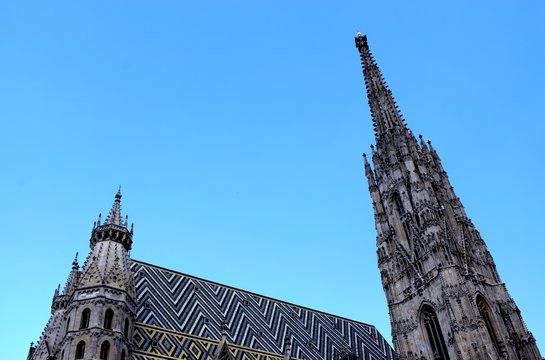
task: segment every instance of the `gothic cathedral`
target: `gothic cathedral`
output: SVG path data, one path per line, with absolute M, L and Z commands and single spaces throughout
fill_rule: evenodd
M 372 147 L 373 169 L 365 157 L 365 171 L 373 203 L 377 233 L 378 263 L 389 308 L 395 352 L 373 325 L 326 313 L 217 283 L 130 258 L 129 254 L 133 241 L 133 229 L 121 212 L 121 192 L 117 193 L 109 214 L 102 223 L 100 214 L 91 233 L 89 254 L 81 270 L 76 257 L 64 288 L 55 290 L 51 307 L 51 316 L 38 343 L 30 347 L 27 360 L 378 360 L 541 359 L 535 340 L 525 326 L 519 310 L 500 279 L 493 260 L 483 240 L 467 216 L 460 201 L 456 196 L 434 148 L 422 139 L 418 142 L 406 125 L 369 50 L 366 37 L 358 34 L 355 40 L 360 54 L 376 138 L 376 147 Z
M 454 192 L 438 155 L 429 141 L 425 142 L 420 135 L 420 143 L 407 127 L 388 87 L 369 49 L 366 37 L 358 33 L 355 40 L 360 55 L 375 134 L 376 146 L 371 146 L 373 169 L 364 154 L 365 171 L 373 204 L 377 237 L 378 264 L 389 309 L 394 347 L 399 359 L 527 359 L 538 360 L 542 359 L 533 337 L 526 327 L 519 310 L 499 276 L 493 259 L 478 231 L 467 216 L 460 200 Z

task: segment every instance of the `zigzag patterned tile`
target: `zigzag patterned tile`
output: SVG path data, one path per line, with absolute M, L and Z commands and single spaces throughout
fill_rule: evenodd
M 218 346 L 219 341 L 194 336 L 187 334 L 179 333 L 169 330 L 137 323 L 135 326 L 135 333 L 134 338 L 137 346 L 136 355 L 145 358 L 174 359 L 212 360 Z M 234 345 L 230 345 L 230 350 L 235 360 L 282 360 L 284 355 L 263 352 Z
M 137 322 L 143 324 L 135 334 L 138 351 L 148 350 L 144 353 L 136 352 L 137 356 L 149 356 L 135 359 L 149 359 L 152 354 L 159 359 L 186 359 L 207 360 L 212 352 L 208 351 L 196 354 L 188 351 L 164 333 L 152 332 L 153 327 L 170 330 L 177 334 L 185 334 L 206 339 L 216 345 L 221 336 L 220 326 L 224 320 L 229 328 L 228 342 L 235 345 L 275 354 L 284 354 L 284 340 L 288 335 L 292 341 L 292 356 L 307 360 L 329 359 L 334 360 L 342 358 L 342 354 L 355 354 L 361 359 L 393 359 L 393 350 L 376 329 L 370 325 L 342 318 L 283 302 L 133 260 L 130 267 L 135 272 L 138 305 L 137 310 Z M 160 336 L 156 342 L 164 341 L 165 345 L 157 345 L 152 352 L 148 351 L 152 340 L 150 331 L 156 336 Z M 249 357 L 249 360 L 266 360 L 250 358 L 247 352 L 241 352 L 241 357 Z

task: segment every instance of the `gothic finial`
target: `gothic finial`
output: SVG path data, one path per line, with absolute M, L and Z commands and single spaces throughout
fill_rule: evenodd
M 291 358 L 291 350 L 292 352 L 291 346 L 292 348 L 291 340 L 289 335 L 286 335 L 284 341 L 284 355 L 283 359 L 286 360 L 290 360 Z
M 289 336 L 287 335 L 286 334 L 284 341 L 284 345 L 287 346 L 291 346 L 291 340 Z M 361 34 L 360 32 L 359 34 Z
M 369 160 L 368 162 L 367 155 L 364 153 L 363 152 L 363 157 L 366 170 L 367 170 L 367 167 L 370 167 Z
M 76 252 L 75 257 L 72 263 L 72 269 L 79 269 L 78 256 L 78 252 Z
M 364 152 L 363 156 L 364 158 L 364 162 L 365 174 L 368 180 L 369 184 L 369 186 L 373 186 L 377 184 L 376 183 L 373 171 L 367 158 L 366 154 Z
M 225 319 L 221 321 L 220 329 L 222 337 L 226 337 L 228 333 L 228 329 L 229 330 Z
M 108 216 L 105 221 L 105 224 L 111 224 L 123 226 L 122 220 L 121 209 L 121 204 L 120 206 L 122 196 L 120 187 L 119 189 L 115 196 L 114 204 L 113 204 Z

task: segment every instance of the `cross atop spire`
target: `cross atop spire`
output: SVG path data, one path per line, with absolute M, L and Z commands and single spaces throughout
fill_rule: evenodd
M 360 54 L 370 109 L 372 114 L 373 124 L 377 141 L 383 137 L 387 133 L 407 130 L 406 125 L 398 109 L 392 94 L 387 85 L 374 59 L 367 42 L 367 37 L 358 32 L 355 38 L 355 43 Z

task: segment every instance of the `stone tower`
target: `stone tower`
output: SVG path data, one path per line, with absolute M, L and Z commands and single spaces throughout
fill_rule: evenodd
M 121 194 L 118 190 L 113 206 L 106 220 L 102 224 L 100 215 L 93 227 L 90 242 L 91 250 L 81 271 L 76 258 L 73 263 L 71 271 L 63 291 L 58 288 L 55 292 L 52 305 L 52 315 L 37 345 L 31 346 L 28 357 L 29 360 L 71 360 L 75 359 L 127 360 L 132 358 L 132 329 L 134 325 L 136 303 L 134 279 L 129 266 L 128 252 L 131 248 L 133 231 L 128 229 L 127 218 L 123 219 L 121 213 Z
M 373 204 L 377 236 L 378 263 L 390 313 L 393 341 L 399 359 L 541 359 L 535 340 L 525 325 L 520 312 L 499 276 L 493 259 L 478 231 L 467 216 L 460 200 L 456 195 L 438 156 L 430 142 L 418 141 L 406 125 L 369 49 L 366 36 L 358 34 L 355 39 L 360 55 L 375 134 L 376 147 L 372 147 L 373 169 L 365 157 L 365 171 Z

